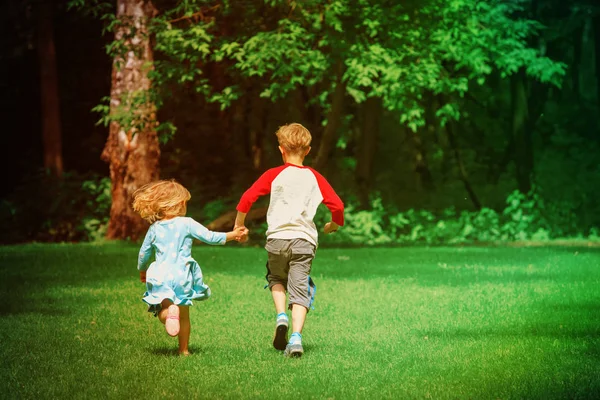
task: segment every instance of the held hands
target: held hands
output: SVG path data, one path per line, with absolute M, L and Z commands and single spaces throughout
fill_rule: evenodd
M 247 242 L 248 238 L 249 230 L 244 226 L 238 226 L 234 228 L 235 240 L 241 243 Z
M 324 231 L 327 234 L 329 234 L 337 231 L 339 227 L 335 222 L 329 222 L 325 224 Z
M 140 279 L 142 283 L 146 283 L 146 271 L 140 271 Z

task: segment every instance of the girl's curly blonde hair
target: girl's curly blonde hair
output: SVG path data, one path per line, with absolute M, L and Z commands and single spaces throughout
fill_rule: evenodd
M 133 194 L 133 208 L 142 218 L 151 223 L 156 221 L 186 215 L 186 203 L 191 197 L 189 191 L 175 180 L 160 180 L 145 185 L 136 190 Z

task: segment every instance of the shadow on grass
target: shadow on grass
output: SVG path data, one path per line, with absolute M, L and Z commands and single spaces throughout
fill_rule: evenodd
M 382 278 L 394 280 L 410 280 L 421 286 L 463 286 L 486 283 L 499 284 L 553 280 L 565 283 L 576 281 L 593 281 L 599 275 L 592 273 L 600 262 L 600 249 L 581 247 L 399 247 L 395 248 L 339 248 L 319 249 L 312 269 L 318 285 L 319 276 L 336 279 L 359 279 Z M 29 245 L 0 248 L 0 294 L 4 300 L 0 308 L 0 315 L 23 312 L 38 312 L 45 315 L 56 315 L 61 313 L 62 305 L 48 305 L 43 295 L 46 290 L 57 287 L 95 287 L 104 285 L 107 280 L 122 282 L 135 282 L 139 279 L 136 267 L 137 245 L 111 243 L 103 245 Z M 261 248 L 231 248 L 223 249 L 207 246 L 195 246 L 194 256 L 200 264 L 206 277 L 216 273 L 240 275 L 262 278 L 265 272 L 266 252 Z
M 9 291 L 4 291 L 0 292 L 0 296 L 4 299 L 0 304 L 0 316 L 14 315 L 19 314 L 39 314 L 50 317 L 63 316 L 70 314 L 66 306 L 66 302 L 41 296 L 40 288 L 35 289 L 38 293 L 33 296 L 27 296 L 27 289 L 24 287 L 14 287 Z
M 161 347 L 159 348 L 152 348 L 148 349 L 151 354 L 156 356 L 169 357 L 179 357 L 178 349 L 175 347 Z M 189 346 L 190 357 L 191 356 L 201 355 L 204 351 L 203 349 L 197 346 Z

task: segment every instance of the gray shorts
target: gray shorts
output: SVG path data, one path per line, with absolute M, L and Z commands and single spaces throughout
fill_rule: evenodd
M 265 246 L 268 253 L 267 272 L 266 278 L 270 289 L 277 284 L 282 284 L 286 289 L 289 294 L 288 308 L 292 308 L 292 304 L 302 305 L 310 311 L 316 291 L 316 287 L 310 275 L 313 260 L 315 256 L 315 246 L 311 243 L 303 239 L 268 239 Z

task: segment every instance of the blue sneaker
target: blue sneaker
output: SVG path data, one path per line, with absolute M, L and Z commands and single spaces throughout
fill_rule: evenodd
M 288 344 L 285 349 L 284 354 L 285 357 L 295 357 L 300 358 L 303 354 L 303 347 L 301 343 L 297 343 L 293 344 Z
M 301 357 L 304 353 L 301 338 L 301 334 L 297 333 L 293 333 L 291 337 L 289 342 L 285 348 L 284 355 L 286 357 Z
M 287 314 L 283 313 L 277 314 L 276 327 L 273 342 L 274 348 L 278 350 L 285 350 L 287 343 L 287 335 L 289 327 Z

